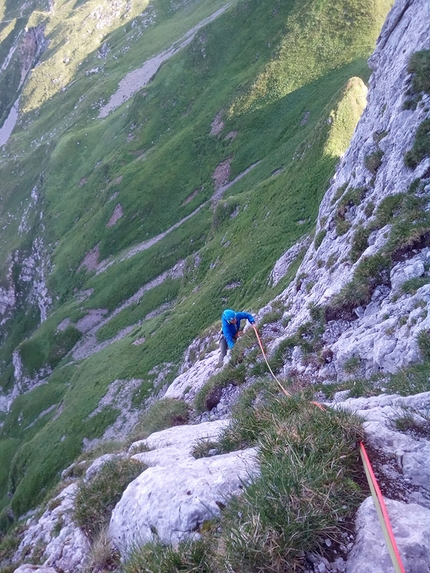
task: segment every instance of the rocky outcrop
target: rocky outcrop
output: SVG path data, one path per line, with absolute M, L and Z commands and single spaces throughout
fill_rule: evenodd
M 384 395 L 368 398 L 348 399 L 341 403 L 337 407 L 355 412 L 364 419 L 367 442 L 380 458 L 384 459 L 383 463 L 378 463 L 381 485 L 387 495 L 403 502 L 420 504 L 430 510 L 430 446 L 428 426 L 428 413 L 430 409 L 430 393 L 421 393 L 415 395 L 404 397 L 396 395 Z M 398 428 L 404 428 L 403 432 Z
M 51 572 L 64 571 L 64 573 L 75 573 L 82 571 L 90 548 L 89 543 L 82 531 L 75 525 L 73 519 L 74 501 L 77 490 L 77 484 L 71 484 L 52 500 L 43 515 L 37 518 L 30 518 L 27 522 L 27 530 L 14 556 L 14 561 L 29 560 L 43 548 L 43 566 L 41 571 Z M 21 573 L 27 573 L 26 566 L 30 572 L 32 565 L 24 565 L 17 570 Z
M 133 457 L 151 466 L 129 485 L 113 512 L 109 530 L 111 538 L 124 555 L 134 543 L 157 539 L 166 543 L 174 543 L 199 537 L 198 531 L 203 522 L 219 516 L 229 497 L 240 492 L 244 484 L 256 470 L 255 450 L 251 449 L 227 454 L 195 459 L 192 454 L 192 449 L 200 440 L 214 440 L 228 422 L 219 421 L 190 426 L 180 426 L 152 434 L 148 439 L 132 444 L 130 453 L 142 447 L 151 450 L 133 454 Z
M 280 297 L 287 307 L 285 315 L 291 319 L 285 331 L 285 338 L 294 334 L 303 323 L 312 319 L 311 309 L 317 307 L 324 309 L 326 322 L 320 342 L 333 354 L 330 364 L 324 367 L 304 364 L 299 351 L 286 366 L 286 374 L 297 372 L 310 378 L 317 376 L 322 380 L 337 381 L 346 377 L 345 363 L 356 359 L 360 374 L 368 376 L 377 372 L 391 372 L 420 359 L 416 335 L 430 328 L 428 315 L 429 287 L 425 285 L 412 294 L 401 287 L 411 278 L 429 280 L 429 249 L 423 232 L 421 238 L 399 241 L 395 247 L 389 247 L 394 240 L 391 234 L 395 217 L 402 218 L 401 208 L 392 210 L 385 221 L 382 212 L 388 206 L 387 197 L 400 197 L 413 192 L 424 200 L 430 193 L 430 158 L 425 158 L 414 168 L 406 166 L 404 156 L 413 146 L 417 130 L 421 123 L 430 116 L 430 95 L 422 94 L 421 105 L 405 106 L 412 75 L 408 71 L 409 59 L 414 52 L 430 48 L 430 39 L 428 25 L 429 8 L 426 0 L 403 0 L 396 3 L 385 24 L 375 52 L 370 61 L 373 71 L 371 78 L 367 106 L 357 127 L 351 143 L 321 204 L 314 243 L 309 249 L 297 274 L 299 278 Z M 366 293 L 361 298 L 354 281 L 359 273 L 367 274 Z M 380 266 L 377 270 L 365 267 L 378 259 Z M 347 286 L 351 291 L 348 299 Z
M 387 509 L 392 521 L 393 533 L 397 543 L 402 561 L 407 571 L 419 573 L 427 571 L 430 558 L 429 548 L 430 544 L 430 511 L 417 504 L 406 504 L 392 500 L 386 500 Z M 368 498 L 359 509 L 356 522 L 357 533 L 356 542 L 347 561 L 346 573 L 364 573 L 369 571 L 369 564 L 371 564 L 372 573 L 386 573 L 394 570 L 390 556 L 383 538 L 381 528 L 372 498 Z
M 19 253 L 16 257 L 16 262 L 21 264 L 21 272 L 19 277 L 19 281 L 24 284 L 29 284 L 30 290 L 28 300 L 31 304 L 35 304 L 39 309 L 41 322 L 45 321 L 47 317 L 48 311 L 52 303 L 52 300 L 47 287 L 46 279 L 50 270 L 50 263 L 45 250 L 44 242 L 42 237 L 37 237 L 33 243 L 31 252 L 29 256 L 25 256 L 22 261 L 19 261 Z
M 25 33 L 23 39 L 19 48 L 19 52 L 21 64 L 21 80 L 17 90 L 21 88 L 29 73 L 37 63 L 40 57 L 47 47 L 49 42 L 44 35 L 45 25 L 40 25 L 29 29 Z
M 193 447 L 203 440 L 214 440 L 229 421 L 218 421 L 191 426 L 181 426 L 154 433 L 148 438 L 132 444 L 127 453 L 105 455 L 95 460 L 86 471 L 84 480 L 91 480 L 110 459 L 129 456 L 150 466 L 130 483 L 113 512 L 109 530 L 111 538 L 125 556 L 134 542 L 157 538 L 165 542 L 175 542 L 199 537 L 198 530 L 202 523 L 219 515 L 231 495 L 240 493 L 244 484 L 256 471 L 255 449 L 251 449 L 227 454 L 195 459 L 192 454 Z M 90 545 L 83 533 L 74 523 L 73 510 L 78 484 L 72 483 L 50 502 L 44 513 L 27 521 L 27 529 L 15 554 L 14 561 L 31 560 L 42 551 L 42 569 L 52 567 L 54 572 L 77 573 L 84 571 L 89 557 Z M 18 571 L 24 573 L 29 565 L 23 565 Z M 68 480 L 70 472 L 64 471 L 63 479 Z

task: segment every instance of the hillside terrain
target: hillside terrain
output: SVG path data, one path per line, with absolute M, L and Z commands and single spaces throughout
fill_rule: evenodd
M 370 513 L 365 511 L 367 488 L 356 445 L 366 436 L 395 515 L 423 520 L 415 539 L 405 533 L 401 552 L 413 572 L 428 566 L 429 456 L 429 218 L 430 22 L 426 0 L 337 1 L 222 0 L 46 1 L 0 2 L 0 143 L 0 215 L 1 219 L 0 336 L 0 527 L 4 537 L 0 551 L 4 571 L 28 571 L 22 563 L 44 564 L 39 571 L 178 571 L 368 571 Z M 269 375 L 252 328 L 243 334 L 227 367 L 219 363 L 217 346 L 221 311 L 226 307 L 253 312 L 269 358 L 269 365 L 294 398 L 286 399 Z M 372 557 L 374 571 L 391 571 L 383 548 Z M 328 410 L 315 411 L 314 400 L 324 402 Z M 104 561 L 94 556 L 95 547 L 107 555 Z M 119 487 L 104 494 L 107 482 Z

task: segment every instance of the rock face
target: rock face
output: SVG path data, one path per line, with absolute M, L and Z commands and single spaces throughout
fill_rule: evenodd
M 210 353 L 203 359 L 195 363 L 186 371 L 176 378 L 168 388 L 165 394 L 165 398 L 170 398 L 183 399 L 190 403 L 193 400 L 196 394 L 207 381 L 210 375 L 214 373 L 219 365 L 219 349 Z
M 376 476 L 384 496 L 394 536 L 406 571 L 421 572 L 427 571 L 430 560 L 430 443 L 428 437 L 428 430 L 424 431 L 430 405 L 430 392 L 405 397 L 394 395 L 383 395 L 369 398 L 347 399 L 334 407 L 351 410 L 363 418 L 366 435 L 366 448 L 372 448 L 371 459 L 379 458 Z M 361 505 L 356 518 L 356 540 L 347 562 L 347 573 L 360 573 L 369 570 L 369 564 L 372 563 L 372 572 L 383 573 L 393 570 L 390 557 L 371 496 Z M 405 426 L 405 431 L 401 432 L 398 428 Z
M 384 395 L 368 398 L 348 399 L 338 406 L 353 411 L 364 418 L 368 444 L 386 458 L 386 462 L 382 466 L 382 482 L 389 489 L 390 482 L 394 482 L 397 490 L 402 489 L 400 496 L 403 500 L 414 503 L 418 503 L 430 509 L 430 443 L 425 429 L 428 412 L 430 408 L 430 393 L 423 393 L 406 397 L 395 395 Z M 408 430 L 402 433 L 396 428 L 403 423 Z
M 198 439 L 215 438 L 227 422 L 219 421 L 192 426 L 177 427 L 153 434 L 148 439 L 131 445 L 131 451 L 144 445 L 152 450 L 132 456 L 151 466 L 127 487 L 120 501 L 113 511 L 109 531 L 110 537 L 124 555 L 134 544 L 157 539 L 165 543 L 175 543 L 199 537 L 198 530 L 203 523 L 219 515 L 221 510 L 227 503 L 230 496 L 241 492 L 243 485 L 256 470 L 255 450 L 251 449 L 207 458 L 195 459 L 189 452 Z
M 51 501 L 52 509 L 48 508 L 41 517 L 29 519 L 27 530 L 14 557 L 14 561 L 29 559 L 39 552 L 41 547 L 44 549 L 43 554 L 44 563 L 42 569 L 37 568 L 36 570 L 46 573 L 61 571 L 65 573 L 76 573 L 82 570 L 89 551 L 89 543 L 84 534 L 73 522 L 73 515 L 74 501 L 77 489 L 77 484 L 71 484 L 58 496 Z M 24 565 L 16 570 L 20 573 L 27 573 L 34 570 L 32 565 Z
M 381 33 L 376 50 L 370 61 L 373 70 L 366 109 L 320 208 L 316 236 L 298 272 L 299 279 L 280 295 L 279 300 L 288 307 L 289 322 L 282 337 L 273 336 L 272 349 L 288 337 L 293 336 L 304 323 L 312 320 L 312 308 L 324 307 L 325 317 L 321 339 L 326 358 L 325 363 L 306 360 L 298 345 L 284 366 L 284 374 L 296 373 L 312 381 L 334 382 L 347 379 L 354 364 L 354 375 L 368 376 L 379 372 L 392 373 L 420 359 L 418 334 L 430 332 L 430 248 L 424 236 L 388 257 L 386 250 L 397 215 L 394 209 L 385 221 L 378 210 L 387 198 L 409 193 L 419 179 L 415 195 L 426 199 L 430 194 L 430 158 L 426 157 L 413 168 L 405 166 L 404 156 L 413 146 L 417 129 L 430 115 L 430 96 L 424 94 L 416 108 L 404 105 L 411 82 L 408 66 L 410 55 L 419 50 L 430 49 L 429 0 L 397 0 Z M 157 539 L 168 544 L 198 537 L 197 529 L 203 522 L 218 514 L 230 495 L 239 493 L 244 482 L 257 471 L 254 449 L 197 459 L 190 452 L 199 439 L 216 437 L 227 422 L 222 420 L 213 423 L 178 427 L 154 434 L 147 439 L 133 444 L 127 454 L 151 466 L 128 486 L 113 512 L 108 533 L 124 555 L 133 543 Z M 430 560 L 430 447 L 428 438 L 415 429 L 430 411 L 430 393 L 407 397 L 393 396 L 353 399 L 339 394 L 331 405 L 356 412 L 365 418 L 366 442 L 383 461 L 378 466 L 378 479 L 386 499 L 397 543 L 407 570 L 416 573 L 428 571 Z M 75 486 L 70 486 L 59 501 L 64 521 L 59 525 L 56 510 L 46 511 L 39 520 L 31 521 L 17 554 L 16 559 L 27 557 L 26 548 L 41 540 L 46 546 L 44 566 L 67 572 L 83 570 L 88 547 L 84 538 L 67 517 Z M 357 539 L 345 565 L 347 573 L 389 573 L 393 570 L 371 498 L 362 504 L 357 516 Z M 196 346 L 194 352 L 205 351 L 206 357 L 199 361 L 186 357 L 186 367 L 164 395 L 190 402 L 217 367 L 217 351 L 210 353 L 206 341 L 201 349 Z M 379 275 L 370 285 L 365 297 L 358 303 L 340 304 L 336 298 L 367 262 L 377 255 L 387 258 Z M 289 251 L 274 269 L 272 279 L 275 284 L 306 242 Z M 414 423 L 401 433 L 397 421 L 403 417 Z M 414 289 L 403 289 L 406 282 L 422 278 L 422 284 Z M 100 467 L 106 458 L 95 462 L 87 478 Z M 0 302 L 6 304 L 4 297 L 14 294 L 1 291 Z M 56 526 L 60 531 L 58 537 L 53 536 Z M 26 573 L 28 565 L 17 570 Z
M 396 540 L 401 558 L 406 570 L 416 573 L 426 573 L 430 559 L 430 511 L 422 506 L 414 504 L 409 505 L 391 500 L 387 500 L 386 505 L 392 521 L 393 534 Z M 386 573 L 394 570 L 382 533 L 372 498 L 368 498 L 361 506 L 357 515 L 356 525 L 357 531 L 356 543 L 347 561 L 346 573 L 368 573 L 370 564 L 372 573 Z
M 420 355 L 416 338 L 418 333 L 430 328 L 428 315 L 429 286 L 424 286 L 413 294 L 403 292 L 401 288 L 407 280 L 429 277 L 429 250 L 424 241 L 411 241 L 390 254 L 383 250 L 389 240 L 394 213 L 384 222 L 378 209 L 387 197 L 407 193 L 412 183 L 419 181 L 416 193 L 424 199 L 430 192 L 430 158 L 424 158 L 414 169 L 405 165 L 404 156 L 413 146 L 417 129 L 424 120 L 430 117 L 430 95 L 423 94 L 421 104 L 412 109 L 405 105 L 412 80 L 407 66 L 412 53 L 430 48 L 429 19 L 429 3 L 425 0 L 399 0 L 389 14 L 370 62 L 372 69 L 367 106 L 357 127 L 351 143 L 321 204 L 314 243 L 309 249 L 298 272 L 301 279 L 290 286 L 280 297 L 288 306 L 287 314 L 291 319 L 285 332 L 285 338 L 294 334 L 300 325 L 309 320 L 311 306 L 325 307 L 327 322 L 322 340 L 333 354 L 330 364 L 324 368 L 305 365 L 297 354 L 287 366 L 285 374 L 297 372 L 329 381 L 345 379 L 345 364 L 351 359 L 356 359 L 362 375 L 368 376 L 377 372 L 394 372 L 403 366 L 417 361 Z M 353 278 L 359 268 L 364 273 L 365 263 L 379 253 L 384 270 L 369 276 L 369 292 L 366 300 L 355 304 L 350 300 L 341 303 L 342 290 Z

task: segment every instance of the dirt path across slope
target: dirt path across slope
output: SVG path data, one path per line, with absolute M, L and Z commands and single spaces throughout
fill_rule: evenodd
M 101 108 L 99 112 L 99 118 L 104 118 L 112 111 L 128 100 L 143 87 L 148 84 L 157 72 L 161 65 L 179 51 L 188 45 L 193 39 L 198 30 L 214 20 L 227 10 L 231 6 L 230 2 L 202 21 L 190 30 L 179 40 L 166 50 L 146 61 L 143 66 L 129 73 L 120 81 L 118 89 L 111 97 L 108 103 Z
M 216 204 L 222 197 L 226 190 L 233 185 L 258 165 L 261 162 L 257 162 L 238 175 L 235 179 L 220 187 L 215 191 L 210 200 L 208 200 L 201 204 L 198 208 L 165 231 L 154 237 L 148 240 L 133 246 L 124 252 L 118 257 L 102 261 L 95 267 L 97 275 L 105 271 L 111 266 L 119 262 L 125 261 L 139 253 L 148 249 L 161 240 L 167 235 L 198 213 L 202 208 L 211 203 L 213 209 Z

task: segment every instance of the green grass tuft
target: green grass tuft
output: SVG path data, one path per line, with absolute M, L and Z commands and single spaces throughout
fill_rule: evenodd
M 418 128 L 415 137 L 414 143 L 412 149 L 406 152 L 404 159 L 406 167 L 413 169 L 425 158 L 430 156 L 430 119 L 423 121 Z
M 135 441 L 146 438 L 152 433 L 175 426 L 187 424 L 189 413 L 187 404 L 184 401 L 167 398 L 165 398 L 154 403 L 152 407 L 144 414 L 134 429 L 129 441 Z
M 89 539 L 93 541 L 109 524 L 112 511 L 120 499 L 127 485 L 146 469 L 142 463 L 136 460 L 124 458 L 116 458 L 105 463 L 95 477 L 87 482 L 81 482 L 75 499 L 74 518 L 79 526 Z

